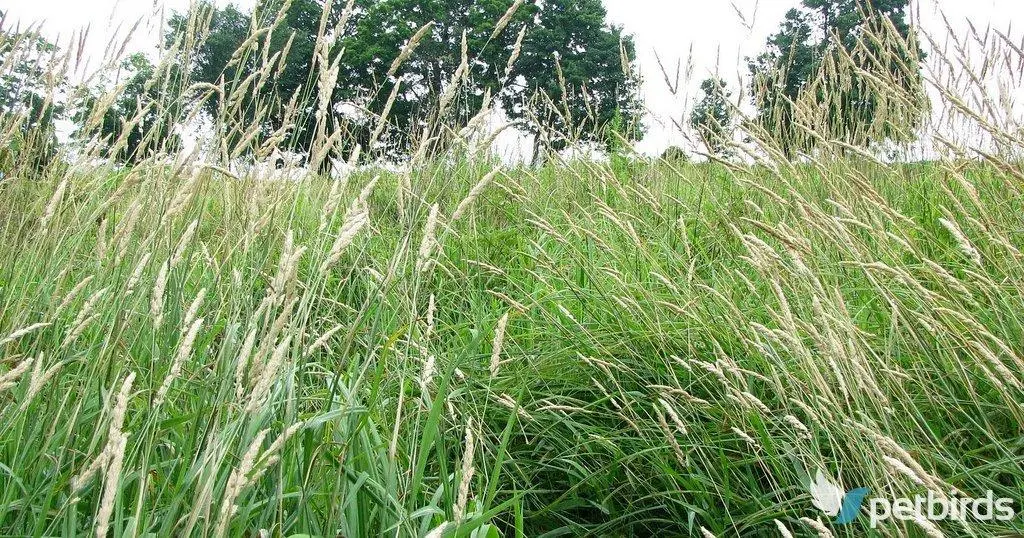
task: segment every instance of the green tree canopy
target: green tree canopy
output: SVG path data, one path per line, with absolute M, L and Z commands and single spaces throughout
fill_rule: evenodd
M 520 58 L 513 69 L 511 87 L 502 95 L 504 108 L 510 117 L 522 121 L 523 126 L 551 149 L 561 149 L 566 143 L 576 141 L 600 142 L 610 140 L 600 134 L 616 121 L 628 138 L 637 139 L 642 133 L 641 118 L 644 110 L 639 94 L 641 79 L 627 64 L 635 55 L 634 40 L 619 27 L 611 26 L 606 22 L 607 13 L 600 0 L 546 0 L 540 3 L 535 27 L 527 35 Z
M 708 78 L 701 83 L 702 97 L 692 112 L 690 118 L 690 124 L 697 132 L 708 151 L 710 155 L 724 158 L 731 155 L 731 148 L 733 120 L 733 110 L 730 101 L 731 93 L 726 88 L 725 81 L 717 78 Z
M 3 27 L 4 13 L 0 10 L 0 128 L 11 136 L 0 142 L 0 165 L 7 169 L 22 165 L 27 170 L 37 172 L 44 168 L 55 158 L 58 147 L 55 123 L 63 114 L 63 107 L 53 101 L 53 97 L 66 82 L 62 71 L 55 66 L 58 48 L 33 30 L 23 31 Z M 20 156 L 30 156 L 28 161 L 21 160 Z
M 811 40 L 813 31 L 806 13 L 792 8 L 787 13 L 779 31 L 769 38 L 766 51 L 750 62 L 750 71 L 754 80 L 753 98 L 759 112 L 758 121 L 766 132 L 772 133 L 789 158 L 800 148 L 795 124 L 795 104 L 817 70 L 817 51 Z
M 435 127 L 436 148 L 444 149 L 445 126 L 458 128 L 479 112 L 488 96 L 521 128 L 544 135 L 556 149 L 571 140 L 605 142 L 602 129 L 618 115 L 639 134 L 639 79 L 624 69 L 623 56 L 633 56 L 632 39 L 605 23 L 606 13 L 599 0 L 539 0 L 523 2 L 512 12 L 512 0 L 356 0 L 349 18 L 342 20 L 343 2 L 334 1 L 329 12 L 321 0 L 262 0 L 251 14 L 232 7 L 217 8 L 207 2 L 172 18 L 168 42 L 188 42 L 189 28 L 201 27 L 195 34 L 196 48 L 181 47 L 183 62 L 188 65 L 192 81 L 219 87 L 206 93 L 205 110 L 220 120 L 226 146 L 256 153 L 277 135 L 299 152 L 313 152 L 324 131 L 344 132 L 338 146 L 369 145 L 379 133 L 383 151 L 405 155 L 417 144 L 424 127 Z M 320 67 L 335 66 L 334 78 L 325 85 Z M 460 80 L 453 79 L 465 57 L 466 66 Z M 408 47 L 414 37 L 419 40 L 416 47 Z
M 122 62 L 116 80 L 112 81 L 114 88 L 81 88 L 76 99 L 76 111 L 73 119 L 79 127 L 76 135 L 85 140 L 96 138 L 98 154 L 118 162 L 136 164 L 145 158 L 159 153 L 176 151 L 180 146 L 180 139 L 174 131 L 173 119 L 179 116 L 180 101 L 175 90 L 179 85 L 180 73 L 173 65 L 161 73 L 143 53 L 135 53 Z M 114 92 L 115 97 L 109 105 L 105 105 L 105 92 Z
M 660 155 L 660 159 L 674 164 L 677 163 L 685 163 L 689 162 L 689 157 L 684 149 L 678 146 L 673 145 L 666 148 Z
M 433 120 L 441 120 L 456 126 L 461 125 L 480 110 L 486 95 L 497 96 L 505 77 L 505 68 L 516 42 L 518 29 L 528 25 L 538 12 L 533 4 L 523 4 L 499 32 L 497 25 L 511 5 L 508 0 L 358 0 L 354 27 L 341 41 L 345 54 L 343 70 L 339 78 L 340 90 L 346 99 L 367 110 L 382 112 L 391 101 L 386 136 L 387 146 L 400 153 L 408 151 L 415 142 L 425 124 Z M 463 35 L 464 31 L 468 71 L 460 88 L 449 88 L 463 59 Z M 358 134 L 359 143 L 366 144 L 378 125 L 375 120 L 366 123 Z M 451 103 L 440 112 L 439 97 L 449 90 L 453 91 Z M 414 39 L 418 39 L 411 54 L 400 62 L 395 61 Z M 443 112 L 444 117 L 434 117 Z
M 303 152 L 310 151 L 317 129 L 314 111 L 317 104 L 316 49 L 321 30 L 339 19 L 338 12 L 329 11 L 324 21 L 324 4 L 315 0 L 260 0 L 252 12 L 246 13 L 231 5 L 219 9 L 207 0 L 201 0 L 187 13 L 174 13 L 170 19 L 167 45 L 178 52 L 181 64 L 188 66 L 189 81 L 215 87 L 203 95 L 203 108 L 218 121 L 217 134 L 226 157 L 233 158 L 243 154 L 254 154 L 263 158 L 278 144 Z M 332 86 L 322 98 L 332 106 L 337 102 Z M 325 61 L 331 61 L 337 56 L 335 51 Z
M 766 133 L 770 133 L 787 157 L 813 148 L 818 136 L 863 146 L 886 140 L 909 140 L 927 108 L 919 66 L 924 56 L 906 18 L 909 0 L 804 0 L 802 9 L 789 10 L 778 32 L 769 38 L 766 51 L 748 64 L 754 81 L 754 100 L 759 112 L 759 123 Z M 813 130 L 816 136 L 808 136 L 806 130 Z

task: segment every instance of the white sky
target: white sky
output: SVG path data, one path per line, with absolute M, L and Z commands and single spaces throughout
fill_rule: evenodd
M 622 25 L 635 37 L 638 53 L 637 66 L 645 77 L 644 98 L 649 109 L 648 134 L 640 148 L 654 153 L 673 143 L 684 145 L 670 119 L 682 119 L 692 105 L 693 97 L 700 80 L 715 72 L 732 84 L 746 74 L 746 57 L 758 54 L 768 35 L 776 29 L 786 11 L 798 4 L 798 0 L 604 0 L 612 22 Z M 187 0 L 133 0 L 0 0 L 0 7 L 7 10 L 9 19 L 26 23 L 43 22 L 43 32 L 65 44 L 73 31 L 90 26 L 88 49 L 100 55 L 113 35 L 121 35 L 138 20 L 144 20 L 129 47 L 135 49 L 152 47 L 160 37 L 159 7 L 182 10 L 189 6 Z M 917 0 L 912 14 L 925 31 L 938 35 L 946 34 L 940 11 L 956 26 L 961 27 L 969 20 L 980 30 L 990 25 L 1004 31 L 1013 28 L 1013 22 L 1024 23 L 1024 0 Z M 655 50 L 673 77 L 678 60 L 682 63 L 680 79 L 683 87 L 676 97 L 669 91 L 655 58 Z M 255 0 L 234 0 L 235 5 L 250 7 Z M 692 57 L 692 76 L 686 81 L 687 66 Z M 221 6 L 229 0 L 216 0 Z

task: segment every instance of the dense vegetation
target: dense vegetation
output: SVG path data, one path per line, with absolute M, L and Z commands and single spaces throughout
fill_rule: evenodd
M 1020 184 L 989 167 L 844 165 L 729 171 L 704 165 L 656 166 L 619 171 L 594 165 L 501 172 L 468 207 L 461 199 L 490 168 L 466 164 L 415 172 L 404 195 L 399 177 L 354 176 L 346 186 L 316 180 L 270 183 L 174 170 L 76 174 L 59 181 L 4 183 L 1 278 L 5 356 L 2 452 L 4 493 L 0 520 L 10 533 L 88 533 L 105 501 L 114 503 L 110 523 L 119 533 L 202 534 L 219 528 L 327 535 L 423 534 L 445 522 L 495 525 L 503 535 L 691 533 L 702 527 L 721 536 L 771 533 L 776 519 L 798 533 L 815 514 L 793 462 L 832 470 L 847 484 L 906 494 L 932 484 L 1012 496 L 1021 490 L 1021 214 Z M 899 464 L 923 473 L 923 486 Z M 97 460 L 105 473 L 85 479 Z M 975 523 L 974 532 L 987 535 L 996 529 Z M 120 474 L 107 467 L 115 452 Z
M 375 145 L 330 118 L 334 85 L 310 95 L 312 109 L 273 89 L 283 68 L 272 28 L 238 18 L 248 70 L 232 83 L 195 80 L 174 62 L 198 40 L 188 28 L 209 26 L 193 15 L 157 65 L 130 56 L 117 91 L 78 94 L 90 112 L 79 121 L 90 142 L 75 155 L 53 144 L 52 111 L 61 57 L 31 86 L 33 99 L 0 110 L 0 479 L 0 535 L 302 536 L 986 536 L 1024 532 L 1022 521 L 891 519 L 872 529 L 864 517 L 844 526 L 824 517 L 808 492 L 808 478 L 819 470 L 848 489 L 865 486 L 880 497 L 968 495 L 1017 498 L 1024 489 L 1024 317 L 1024 194 L 1019 123 L 992 88 L 1019 77 L 1021 49 L 1003 34 L 973 35 L 934 57 L 944 68 L 921 77 L 940 98 L 936 124 L 904 109 L 908 91 L 888 66 L 825 47 L 831 59 L 866 83 L 832 89 L 868 91 L 876 111 L 894 111 L 876 130 L 812 115 L 831 90 L 823 67 L 812 97 L 787 100 L 792 130 L 769 129 L 762 112 L 747 118 L 719 82 L 705 85 L 704 121 L 692 121 L 718 161 L 688 164 L 684 154 L 654 161 L 632 152 L 621 112 L 607 121 L 619 128 L 577 136 L 570 125 L 558 126 L 563 140 L 602 139 L 611 154 L 607 162 L 563 159 L 557 152 L 544 166 L 509 166 L 487 155 L 492 137 L 473 128 L 490 104 L 464 119 L 439 113 L 451 88 L 464 88 L 468 52 L 459 51 L 451 81 L 424 98 L 432 112 L 401 166 L 351 156 L 346 172 L 329 178 L 318 165 L 335 149 Z M 886 124 L 929 135 L 934 159 L 913 164 L 883 161 L 860 133 L 888 134 Z M 277 154 L 308 113 L 313 119 L 307 166 L 288 176 L 239 166 L 237 159 Z M 205 112 L 219 136 L 201 155 L 181 155 L 170 125 Z M 46 45 L 26 33 L 3 32 L 5 58 L 35 58 Z M 851 50 L 900 42 L 898 25 L 862 26 Z M 0 88 L 30 87 L 32 67 L 9 60 Z M 336 61 L 322 35 L 312 76 L 330 82 Z M 264 87 L 232 99 L 229 88 Z M 386 131 L 388 112 L 380 111 L 372 123 Z

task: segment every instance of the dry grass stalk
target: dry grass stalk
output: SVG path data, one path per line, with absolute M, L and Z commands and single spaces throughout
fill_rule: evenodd
M 6 337 L 0 340 L 0 347 L 12 342 L 16 341 L 27 335 L 32 333 L 40 329 L 45 328 L 52 324 L 48 322 L 40 322 L 24 327 L 13 332 Z
M 497 376 L 501 363 L 500 358 L 505 336 L 505 333 L 509 318 L 509 314 L 505 313 L 499 320 L 496 326 L 494 338 L 492 344 L 492 351 L 489 368 L 491 377 Z
M 63 366 L 63 363 L 59 363 L 53 366 L 44 372 L 43 369 L 44 358 L 42 354 L 34 360 L 34 366 L 32 374 L 30 378 L 30 384 L 27 392 L 19 408 L 19 412 L 25 412 L 32 401 L 39 393 L 42 389 L 60 370 Z M 0 380 L 0 388 L 4 383 Z
M 193 346 L 204 319 L 196 319 L 190 325 L 180 343 L 171 367 L 169 371 L 158 390 L 154 402 L 154 406 L 157 407 L 163 404 L 174 380 L 180 375 L 182 367 L 191 355 Z
M 399 55 L 392 63 L 387 73 L 388 77 L 393 77 L 404 62 L 410 58 L 418 46 L 421 40 L 427 36 L 432 30 L 435 24 L 435 21 L 430 21 L 421 27 L 410 39 L 408 43 L 404 46 Z
M 358 200 L 346 217 L 344 222 L 338 234 L 326 259 L 320 267 L 320 272 L 325 273 L 340 260 L 343 253 L 351 244 L 360 231 L 369 223 L 369 216 L 367 207 Z
M 834 538 L 834 536 L 828 528 L 819 520 L 815 520 L 805 517 L 801 517 L 799 520 L 805 524 L 816 532 L 819 538 Z
M 463 217 L 477 199 L 494 179 L 501 170 L 500 167 L 496 167 L 482 178 L 470 191 L 457 207 L 451 216 L 450 223 L 454 223 Z
M 292 336 L 288 335 L 276 346 L 269 361 L 264 366 L 251 391 L 248 400 L 245 410 L 250 413 L 256 412 L 265 403 L 274 384 L 278 378 L 279 370 L 283 367 L 290 348 Z
M 457 501 L 453 509 L 453 521 L 462 521 L 468 501 L 470 486 L 475 470 L 474 460 L 475 446 L 476 442 L 474 432 L 474 423 L 471 417 L 469 418 L 466 425 L 464 447 L 460 480 L 458 488 Z
M 438 246 L 436 235 L 436 231 L 439 215 L 439 204 L 432 204 L 428 217 L 423 230 L 423 234 L 418 252 L 416 267 L 417 272 L 422 272 L 427 270 L 431 265 L 433 261 L 433 255 Z
M 524 4 L 524 0 L 515 0 L 512 4 L 499 20 L 496 25 L 489 38 L 489 40 L 493 40 L 499 36 L 505 29 L 511 21 L 518 9 Z
M 15 386 L 20 380 L 22 376 L 32 365 L 37 359 L 30 358 L 22 361 L 12 369 L 0 376 L 0 392 L 5 391 Z

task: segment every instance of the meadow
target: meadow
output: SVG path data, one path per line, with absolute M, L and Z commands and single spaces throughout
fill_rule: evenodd
M 1021 455 L 1022 207 L 1019 182 L 986 164 L 896 166 L 847 160 L 826 165 L 735 169 L 706 164 L 570 165 L 496 171 L 486 162 L 429 167 L 410 175 L 404 196 L 400 176 L 356 174 L 347 181 L 262 182 L 168 169 L 69 173 L 61 181 L 5 181 L 0 276 L 4 354 L 0 518 L 7 534 L 80 534 L 105 525 L 116 535 L 430 535 L 756 535 L 848 532 L 825 527 L 802 484 L 801 469 L 824 469 L 844 483 L 895 496 L 927 491 L 1014 495 L 1022 489 Z M 1020 524 L 968 522 L 940 530 L 932 522 L 911 520 L 878 528 L 885 535 L 992 535 Z
M 931 58 L 947 70 L 926 72 L 936 123 L 921 127 L 937 149 L 928 159 L 885 158 L 818 128 L 810 107 L 798 103 L 795 125 L 816 142 L 813 150 L 788 159 L 770 133 L 743 120 L 733 159 L 647 158 L 626 148 L 604 160 L 552 158 L 542 166 L 510 165 L 456 137 L 439 155 L 427 151 L 431 132 L 459 132 L 460 125 L 428 124 L 416 153 L 400 167 L 365 163 L 333 178 L 306 170 L 289 179 L 268 177 L 196 155 L 154 154 L 125 167 L 64 153 L 40 170 L 25 157 L 6 160 L 0 186 L 0 536 L 370 536 L 473 537 L 598 536 L 997 536 L 1024 533 L 1022 518 L 927 518 L 920 510 L 871 525 L 867 515 L 839 524 L 811 491 L 823 476 L 843 491 L 869 487 L 871 498 L 1012 498 L 1024 510 L 1024 188 L 1019 123 L 993 90 L 1003 73 L 1019 81 L 1020 48 L 1002 34 L 975 34 Z M 276 145 L 226 111 L 222 154 L 237 158 L 254 139 L 263 151 Z M 12 138 L 25 119 L 4 115 L 0 133 Z M 326 155 L 342 135 L 318 133 Z M 222 95 L 233 81 L 192 87 Z M 264 53 L 263 74 L 279 67 Z

